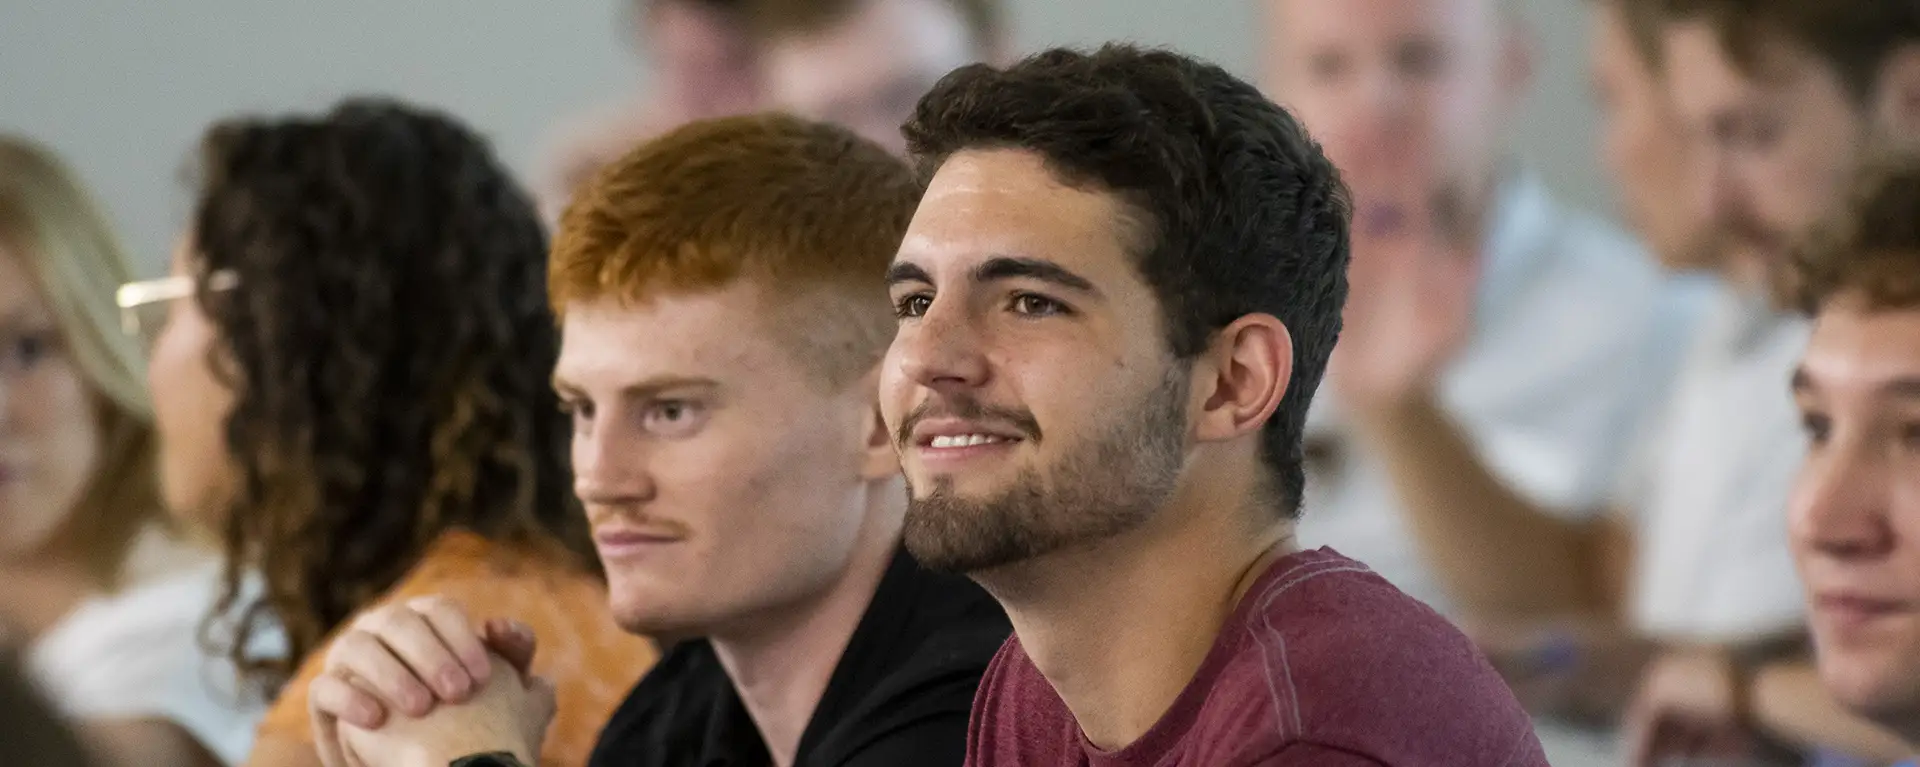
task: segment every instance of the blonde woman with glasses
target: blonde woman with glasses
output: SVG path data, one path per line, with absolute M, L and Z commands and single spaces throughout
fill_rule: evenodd
M 190 766 L 232 764 L 244 757 L 263 704 L 240 693 L 231 663 L 200 649 L 198 622 L 220 595 L 219 573 L 210 554 L 173 536 L 163 524 L 153 462 L 153 433 L 138 347 L 119 328 L 113 290 L 129 273 L 124 256 L 98 207 L 59 160 L 32 142 L 0 135 L 0 635 L 24 652 L 26 672 L 77 727 L 105 764 Z

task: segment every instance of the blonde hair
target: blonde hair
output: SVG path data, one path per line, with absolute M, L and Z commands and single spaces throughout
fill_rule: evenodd
M 81 187 L 75 175 L 46 148 L 20 137 L 0 135 L 0 242 L 19 255 L 27 272 L 37 278 L 44 300 L 56 318 L 67 349 L 96 395 L 101 438 L 98 467 L 53 544 L 83 558 L 90 574 L 109 587 L 118 584 L 135 541 L 158 519 L 161 505 L 153 453 L 152 409 L 144 381 L 144 361 L 135 341 L 122 331 L 112 294 L 131 274 L 123 249 L 94 199 Z

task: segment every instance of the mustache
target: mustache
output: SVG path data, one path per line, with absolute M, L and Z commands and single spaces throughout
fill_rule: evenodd
M 993 422 L 1010 426 L 1028 441 L 1037 442 L 1043 437 L 1040 426 L 1029 410 L 986 405 L 973 397 L 960 396 L 944 400 L 930 399 L 913 409 L 901 422 L 894 435 L 895 445 L 906 445 L 919 424 L 927 419 L 939 417 L 970 421 Z

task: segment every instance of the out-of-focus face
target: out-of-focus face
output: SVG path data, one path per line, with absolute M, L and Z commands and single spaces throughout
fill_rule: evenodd
M 889 273 L 890 294 L 901 319 L 882 370 L 882 412 L 895 439 L 911 492 L 903 539 L 911 552 L 931 567 L 973 573 L 1100 541 L 1146 525 L 1176 490 L 1187 451 L 1191 383 L 1187 366 L 1175 363 L 1164 334 L 1157 297 L 1138 272 L 1128 248 L 1133 228 L 1121 203 L 1111 195 L 1063 186 L 1035 154 L 1016 150 L 973 151 L 952 156 L 935 174 Z
M 60 327 L 26 261 L 26 255 L 0 239 L 0 560 L 38 555 L 69 518 L 99 464 L 102 438 L 96 395 L 67 349 Z
M 946 0 L 863 0 L 858 9 L 845 19 L 815 32 L 786 36 L 771 43 L 764 58 L 770 100 L 779 107 L 803 116 L 840 124 L 899 154 L 905 154 L 905 143 L 900 130 L 921 97 L 947 72 L 987 57 L 958 11 Z
M 1503 18 L 1492 0 L 1267 0 L 1267 82 L 1276 100 L 1299 115 L 1353 188 L 1358 210 L 1372 220 L 1374 207 L 1398 197 L 1465 195 L 1492 178 L 1509 114 L 1525 85 L 1524 45 L 1514 24 Z
M 659 80 L 680 112 L 676 119 L 692 121 L 750 112 L 760 108 L 762 96 L 758 64 L 750 38 L 741 25 L 693 2 L 659 2 L 651 3 L 645 44 L 655 64 Z
M 1833 209 L 1853 174 L 1867 136 L 1867 119 L 1849 98 L 1833 71 L 1805 52 L 1783 44 L 1767 43 L 1764 78 L 1747 75 L 1728 57 L 1711 25 L 1691 20 L 1670 25 L 1666 35 L 1667 81 L 1693 155 L 1688 209 L 1690 216 L 1711 222 L 1735 267 L 1763 274 L 1780 266 L 1788 249 Z
M 609 583 L 611 608 L 624 629 L 665 636 L 724 634 L 780 613 L 826 592 L 842 576 L 868 519 L 864 511 L 869 484 L 894 475 L 891 460 L 879 475 L 868 461 L 876 422 L 871 375 L 830 392 L 813 369 L 794 357 L 759 285 L 743 281 L 723 289 L 630 303 L 611 298 L 571 303 L 565 313 L 554 387 L 575 422 L 572 450 L 576 492 L 586 509 Z
M 1907 725 L 1909 735 L 1920 735 L 1920 310 L 1866 311 L 1860 303 L 1841 299 L 1824 308 L 1817 321 L 1801 368 L 1795 378 L 1795 394 L 1810 436 L 1810 451 L 1791 504 L 1791 531 L 1795 556 L 1808 596 L 1819 669 L 1828 689 L 1845 705 L 1882 723 Z
M 1688 142 L 1682 137 L 1679 119 L 1665 84 L 1637 48 L 1616 3 L 1602 1 L 1597 7 L 1592 32 L 1590 76 L 1602 117 L 1602 157 L 1618 189 L 1626 217 L 1669 269 L 1682 270 L 1713 267 L 1714 252 L 1705 220 L 1688 210 L 1689 172 Z
M 147 378 L 153 402 L 159 450 L 158 461 L 163 499 L 174 516 L 195 525 L 217 529 L 236 490 L 237 470 L 226 447 L 225 426 L 234 406 L 234 392 L 215 375 L 213 355 L 224 346 L 218 330 L 194 296 L 169 302 L 165 322 L 152 344 Z M 171 275 L 190 276 L 194 258 L 184 245 L 176 250 Z

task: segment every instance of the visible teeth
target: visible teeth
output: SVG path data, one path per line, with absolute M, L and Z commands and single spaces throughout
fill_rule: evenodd
M 971 434 L 969 435 L 944 435 L 933 437 L 929 445 L 934 448 L 956 448 L 1003 442 L 1007 439 L 993 435 Z

